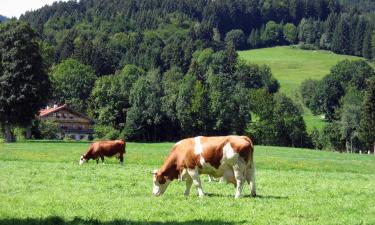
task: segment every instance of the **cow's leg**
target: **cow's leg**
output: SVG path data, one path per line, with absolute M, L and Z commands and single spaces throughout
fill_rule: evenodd
M 212 182 L 213 180 L 214 179 L 210 176 L 212 175 L 208 175 L 208 182 Z
M 125 165 L 124 164 L 124 162 L 123 153 L 120 153 L 119 158 L 121 166 Z
M 96 158 L 97 165 L 99 162 L 99 158 Z
M 203 188 L 202 190 L 201 182 L 198 170 L 197 168 L 193 169 L 188 169 L 188 173 L 190 176 L 193 182 L 193 183 L 196 188 L 198 192 L 199 197 L 203 197 L 204 195 Z
M 246 167 L 245 163 L 239 158 L 237 163 L 233 166 L 234 173 L 236 181 L 236 191 L 235 198 L 240 198 L 243 184 L 245 180 L 245 176 L 244 175 Z
M 100 156 L 102 163 L 103 165 L 104 163 L 104 156 Z
M 246 179 L 250 187 L 250 191 L 252 196 L 255 197 L 256 197 L 256 188 L 255 175 L 255 171 L 256 171 L 254 163 L 248 167 L 247 170 L 246 175 Z
M 184 193 L 185 197 L 188 197 L 190 193 L 191 188 L 193 181 L 191 177 L 187 177 L 186 180 L 186 188 Z

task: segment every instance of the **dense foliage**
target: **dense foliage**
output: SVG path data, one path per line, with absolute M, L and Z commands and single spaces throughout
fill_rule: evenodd
M 165 0 L 150 1 L 146 0 L 111 0 L 104 3 L 99 0 L 83 0 L 78 2 L 73 1 L 57 3 L 23 15 L 21 19 L 29 22 L 42 36 L 45 41 L 54 46 L 56 63 L 70 57 L 74 57 L 83 63 L 91 65 L 98 75 L 110 74 L 129 63 L 146 68 L 159 67 L 164 64 L 168 67 L 170 51 L 177 51 L 184 60 L 189 60 L 189 54 L 188 50 L 192 43 L 183 43 L 188 35 L 193 42 L 199 40 L 200 47 L 207 47 L 208 42 L 212 40 L 216 42 L 215 46 L 231 41 L 237 49 L 254 48 L 284 44 L 293 44 L 300 43 L 302 47 L 328 49 L 338 53 L 355 55 L 373 58 L 372 43 L 374 15 L 369 13 L 375 7 L 375 3 L 368 0 L 357 1 L 347 0 L 283 0 L 241 0 L 231 1 L 181 0 L 177 1 Z M 168 69 L 163 66 L 162 70 Z
M 301 84 L 301 94 L 304 104 L 311 109 L 314 114 L 323 114 L 330 123 L 322 132 L 321 139 L 314 137 L 315 141 L 314 145 L 318 148 L 329 147 L 342 151 L 358 151 L 362 149 L 372 150 L 374 146 L 374 126 L 375 119 L 373 110 L 375 102 L 374 99 L 374 81 L 375 73 L 373 69 L 369 64 L 362 60 L 356 61 L 350 61 L 346 60 L 339 63 L 331 69 L 331 72 L 320 81 L 307 80 Z M 315 130 L 314 134 L 319 136 Z
M 41 107 L 43 107 L 50 95 L 50 83 L 43 65 L 36 34 L 27 23 L 12 21 L 10 23 L 0 24 L 0 125 L 4 127 L 5 137 L 9 142 L 12 139 L 11 130 L 12 125 L 20 125 L 24 126 L 30 124 L 35 115 Z

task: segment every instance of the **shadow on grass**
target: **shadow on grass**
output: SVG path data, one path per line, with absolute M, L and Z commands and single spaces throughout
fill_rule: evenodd
M 255 198 L 266 199 L 288 199 L 288 197 L 286 196 L 280 196 L 264 195 L 257 195 Z M 213 197 L 230 197 L 234 198 L 234 194 L 232 195 L 228 195 L 213 193 L 205 193 L 206 196 Z M 254 198 L 249 194 L 247 194 L 245 195 L 240 196 L 243 198 Z
M 67 221 L 60 217 L 50 217 L 42 219 L 31 219 L 33 218 L 25 219 L 19 219 L 15 218 L 9 219 L 0 219 L 0 225 L 175 225 L 173 224 L 180 225 L 222 225 L 220 224 L 226 225 L 243 224 L 246 222 L 230 222 L 218 220 L 204 221 L 206 220 L 196 220 L 181 222 L 176 222 L 172 221 L 168 222 L 146 221 L 142 221 L 120 220 L 122 219 L 117 220 L 107 221 L 103 222 L 99 220 L 93 219 L 88 219 L 76 218 L 70 221 Z

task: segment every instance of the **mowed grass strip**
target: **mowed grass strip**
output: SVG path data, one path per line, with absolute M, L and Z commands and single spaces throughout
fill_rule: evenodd
M 173 144 L 169 143 L 152 144 L 132 143 L 128 144 L 124 167 L 119 166 L 115 159 L 107 159 L 104 165 L 92 161 L 82 166 L 78 165 L 79 156 L 87 149 L 88 143 L 67 143 L 23 142 L 25 143 L 0 144 L 0 224 L 132 224 L 273 224 L 375 224 L 375 160 L 375 156 L 340 154 L 336 153 L 277 147 L 256 146 L 255 157 L 257 168 L 257 184 L 259 198 L 249 198 L 248 184 L 243 189 L 244 198 L 238 200 L 234 199 L 234 187 L 216 182 L 208 184 L 206 176 L 202 176 L 203 184 L 207 196 L 203 199 L 196 197 L 194 188 L 188 200 L 183 197 L 184 183 L 175 181 L 169 187 L 165 195 L 161 197 L 151 197 L 152 180 L 150 172 L 161 165 Z

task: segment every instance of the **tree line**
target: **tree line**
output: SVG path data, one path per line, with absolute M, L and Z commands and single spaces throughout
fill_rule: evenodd
M 170 44 L 166 43 L 162 49 L 161 60 L 165 67 L 146 69 L 133 64 L 126 64 L 117 74 L 97 76 L 94 68 L 81 62 L 73 57 L 65 60 L 48 68 L 43 58 L 43 43 L 35 36 L 35 32 L 24 22 L 11 21 L 0 26 L 2 31 L 0 36 L 2 79 L 0 121 L 7 134 L 16 126 L 30 126 L 38 110 L 47 102 L 67 103 L 71 107 L 81 112 L 87 113 L 95 122 L 96 137 L 110 139 L 124 137 L 129 140 L 152 141 L 174 140 L 199 134 L 210 135 L 237 134 L 251 133 L 258 143 L 263 143 L 263 138 L 268 137 L 264 143 L 279 145 L 307 146 L 308 139 L 300 109 L 291 99 L 278 92 L 279 84 L 272 74 L 269 67 L 246 63 L 239 60 L 234 46 L 230 43 L 219 49 L 214 42 L 202 45 L 202 40 L 194 39 L 194 35 L 187 35 L 181 43 L 178 38 L 180 34 L 170 37 Z M 35 55 L 35 58 L 23 58 L 26 48 L 29 55 Z M 22 66 L 35 69 L 22 71 Z M 25 108 L 23 102 L 27 101 L 30 107 Z M 272 137 L 265 134 L 279 133 Z M 264 104 L 263 99 L 267 99 L 268 104 Z M 291 133 L 281 131 L 289 129 Z M 32 78 L 36 83 L 29 83 Z M 257 120 L 251 118 L 259 115 Z M 32 92 L 17 92 L 23 90 Z M 298 126 L 292 125 L 297 122 Z

